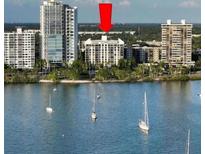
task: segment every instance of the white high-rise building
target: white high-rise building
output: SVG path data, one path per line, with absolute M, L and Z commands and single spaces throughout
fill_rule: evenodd
M 177 23 L 177 24 L 171 22 L 171 20 L 167 20 L 167 24 L 162 24 L 161 27 L 162 35 L 161 33 L 162 41 L 162 47 L 161 60 L 172 65 L 176 65 L 180 64 L 185 65 L 193 65 L 194 63 L 192 60 L 191 56 L 192 54 L 192 24 L 186 24 L 185 20 L 181 20 L 181 23 Z
M 71 63 L 78 58 L 77 44 L 78 42 L 78 34 L 77 13 L 77 7 L 71 7 L 68 5 L 63 4 L 61 1 L 59 2 L 56 0 L 44 0 L 41 5 L 40 8 L 40 15 L 41 47 L 41 58 L 46 60 L 48 64 L 49 63 L 62 63 L 64 62 Z
M 34 67 L 35 63 L 35 33 L 27 30 L 23 31 L 22 30 L 21 28 L 17 28 L 17 31 L 11 32 L 5 32 L 4 35 L 4 63 L 11 66 L 11 67 L 21 69 L 31 69 Z
M 96 65 L 103 64 L 104 66 L 109 65 L 118 65 L 118 62 L 119 60 L 124 58 L 124 41 L 120 40 L 122 39 L 114 40 L 109 40 L 108 41 L 107 36 L 102 36 L 101 40 L 93 40 L 89 39 L 83 42 L 82 43 L 82 52 L 84 52 L 85 58 L 85 62 Z

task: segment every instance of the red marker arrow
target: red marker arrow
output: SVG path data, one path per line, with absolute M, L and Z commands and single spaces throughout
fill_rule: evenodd
M 101 3 L 99 4 L 100 14 L 100 22 L 99 27 L 102 31 L 107 32 L 109 32 L 113 25 L 111 24 L 112 16 L 112 4 L 110 3 Z

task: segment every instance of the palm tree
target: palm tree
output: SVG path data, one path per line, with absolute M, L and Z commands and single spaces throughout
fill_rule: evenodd
M 135 70 L 136 76 L 139 78 L 143 78 L 144 76 L 144 65 L 142 64 L 140 65 L 138 65 Z

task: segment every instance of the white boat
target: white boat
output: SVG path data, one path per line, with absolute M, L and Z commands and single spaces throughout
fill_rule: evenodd
M 97 99 L 100 99 L 101 97 L 101 95 L 99 93 L 97 96 Z
M 53 88 L 54 93 L 56 91 L 58 90 L 55 88 Z
M 186 145 L 185 154 L 190 154 L 190 128 L 188 131 L 188 137 Z
M 52 113 L 53 111 L 52 107 L 51 106 L 51 95 L 49 95 L 49 105 L 50 106 L 46 107 L 46 111 L 49 113 Z
M 144 94 L 144 119 L 140 119 L 139 122 L 139 124 L 138 125 L 141 130 L 146 132 L 147 134 L 149 130 L 149 125 L 148 110 L 147 104 L 146 91 Z
M 91 117 L 93 120 L 97 119 L 97 117 L 96 112 L 92 112 Z

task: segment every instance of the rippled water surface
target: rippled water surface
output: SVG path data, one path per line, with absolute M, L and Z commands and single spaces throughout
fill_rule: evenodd
M 200 94 L 200 81 L 190 81 L 188 82 L 155 82 L 139 83 L 87 84 L 33 84 L 11 85 L 5 85 L 5 153 L 10 154 L 92 154 L 184 154 L 187 137 L 187 130 L 191 129 L 190 154 L 200 154 L 201 145 L 200 142 L 200 125 L 200 97 L 196 94 Z M 142 116 L 143 112 L 143 94 L 146 89 L 148 103 L 150 126 L 150 131 L 148 135 L 141 132 L 137 127 L 138 121 Z M 96 110 L 98 118 L 95 123 L 91 121 L 90 116 L 94 99 L 94 90 L 96 86 L 96 93 L 101 93 L 101 98 L 96 105 Z M 44 110 L 48 105 L 50 93 L 52 99 L 51 103 L 54 111 L 51 115 Z M 54 87 L 58 91 L 53 91 Z

